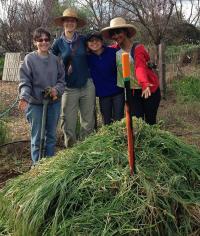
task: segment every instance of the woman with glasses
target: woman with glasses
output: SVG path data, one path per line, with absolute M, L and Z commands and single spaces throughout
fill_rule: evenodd
M 26 56 L 22 65 L 21 64 L 20 72 L 19 95 L 20 99 L 19 104 L 19 110 L 25 111 L 27 119 L 30 124 L 31 128 L 31 155 L 34 166 L 36 164 L 39 158 L 39 151 L 41 139 L 41 132 L 43 109 L 43 94 L 44 90 L 48 88 L 50 101 L 47 108 L 47 112 L 45 132 L 45 156 L 48 157 L 53 156 L 55 151 L 56 137 L 56 129 L 58 121 L 60 115 L 61 99 L 60 99 L 64 91 L 65 86 L 64 73 L 64 67 L 60 62 L 55 55 L 49 53 L 50 43 L 50 33 L 43 28 L 39 28 L 34 31 L 33 38 L 34 45 L 36 46 L 37 50 L 30 53 Z
M 114 40 L 117 44 L 120 49 L 116 54 L 117 68 L 118 73 L 117 80 L 117 85 L 120 87 L 124 87 L 124 82 L 122 74 L 122 69 L 121 56 L 123 52 L 129 53 L 129 57 L 131 65 L 131 88 L 133 89 L 132 110 L 133 115 L 139 118 L 144 119 L 148 124 L 152 125 L 156 123 L 156 117 L 161 97 L 160 93 L 159 84 L 159 80 L 157 76 L 152 69 L 148 66 L 150 59 L 149 55 L 144 46 L 145 45 L 139 44 L 135 45 L 132 39 L 135 35 L 137 30 L 135 26 L 131 24 L 127 24 L 125 19 L 121 17 L 117 17 L 110 21 L 110 26 L 105 28 L 101 31 L 104 38 Z
M 86 22 L 82 19 L 78 17 L 77 13 L 74 9 L 68 8 L 63 12 L 63 16 L 59 17 L 54 20 L 56 25 L 64 28 L 64 32 L 62 34 L 53 44 L 52 48 L 52 52 L 56 55 L 60 56 L 64 64 L 65 68 L 65 75 L 66 87 L 64 93 L 62 97 L 61 120 L 61 127 L 64 134 L 65 146 L 68 147 L 72 146 L 77 140 L 76 133 L 76 128 L 77 122 L 78 112 L 80 112 L 80 135 L 82 139 L 87 135 L 93 131 L 95 122 L 94 116 L 95 102 L 95 90 L 93 82 L 90 78 L 87 61 L 85 43 L 85 38 L 77 32 L 77 28 L 78 29 L 85 26 Z

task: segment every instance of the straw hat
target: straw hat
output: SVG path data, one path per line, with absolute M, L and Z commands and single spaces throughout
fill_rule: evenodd
M 117 18 L 113 18 L 110 22 L 110 26 L 102 29 L 101 32 L 104 38 L 109 39 L 111 38 L 109 34 L 109 31 L 113 29 L 124 28 L 125 28 L 129 31 L 130 37 L 132 37 L 136 34 L 137 30 L 137 29 L 134 25 L 130 24 L 127 24 L 125 19 L 121 17 L 115 17 Z
M 75 10 L 71 8 L 68 8 L 63 12 L 63 16 L 55 18 L 54 21 L 55 24 L 59 26 L 63 26 L 63 23 L 64 19 L 71 17 L 76 19 L 77 21 L 77 27 L 80 28 L 86 25 L 86 21 L 80 18 L 79 17 L 76 11 L 77 10 Z

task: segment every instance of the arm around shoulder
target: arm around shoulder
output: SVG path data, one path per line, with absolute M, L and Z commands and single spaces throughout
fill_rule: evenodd
M 54 55 L 58 56 L 60 54 L 59 45 L 58 47 L 59 39 L 60 38 L 56 39 L 55 39 L 51 47 L 51 51 Z

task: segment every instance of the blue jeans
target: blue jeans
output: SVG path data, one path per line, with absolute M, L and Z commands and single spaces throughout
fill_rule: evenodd
M 27 119 L 30 124 L 31 128 L 31 157 L 34 165 L 38 161 L 39 155 L 40 140 L 41 134 L 42 117 L 43 111 L 43 105 L 41 105 L 29 104 L 27 109 L 26 111 L 26 115 Z M 48 104 L 47 113 L 45 132 L 45 156 L 49 157 L 54 155 L 55 151 L 56 139 L 56 128 L 59 120 L 61 103 L 60 101 L 54 103 Z

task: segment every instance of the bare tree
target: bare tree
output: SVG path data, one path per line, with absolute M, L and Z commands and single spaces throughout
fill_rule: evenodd
M 44 12 L 42 21 L 42 25 L 43 27 L 47 27 L 49 25 L 49 21 L 50 23 L 52 19 L 51 15 L 53 6 L 55 0 L 43 0 L 43 9 L 44 7 L 43 12 Z
M 4 8 L 4 12 L 6 12 L 6 16 L 0 19 L 0 43 L 2 47 L 9 51 L 25 51 L 25 52 L 33 50 L 32 37 L 32 33 L 37 27 L 44 26 L 46 27 L 49 20 L 48 13 L 46 13 L 50 11 L 50 1 L 44 3 L 47 5 L 43 5 L 43 2 L 35 0 L 35 1 L 28 0 L 20 2 L 16 0 L 7 0 L 1 1 Z
M 175 4 L 175 8 L 177 16 L 180 20 L 186 20 L 186 22 L 195 26 L 200 25 L 200 0 L 186 0 L 188 1 L 182 0 L 176 0 Z M 187 9 L 187 15 L 186 12 L 186 7 Z
M 127 10 L 130 13 L 126 15 L 130 20 L 132 17 L 132 20 L 141 24 L 147 31 L 149 35 L 153 41 L 155 45 L 159 45 L 161 41 L 165 38 L 165 36 L 170 19 L 171 16 L 173 12 L 175 4 L 175 2 L 171 0 L 134 0 L 136 1 L 128 0 L 114 0 L 114 1 L 117 5 L 123 9 Z
M 87 15 L 88 21 L 89 26 L 91 29 L 98 30 L 102 28 L 107 25 L 110 20 L 120 14 L 121 14 L 121 11 L 114 1 L 104 0 L 87 0 L 83 1 L 79 0 L 81 1 L 77 1 L 77 6 L 79 6 L 83 9 L 84 9 Z

